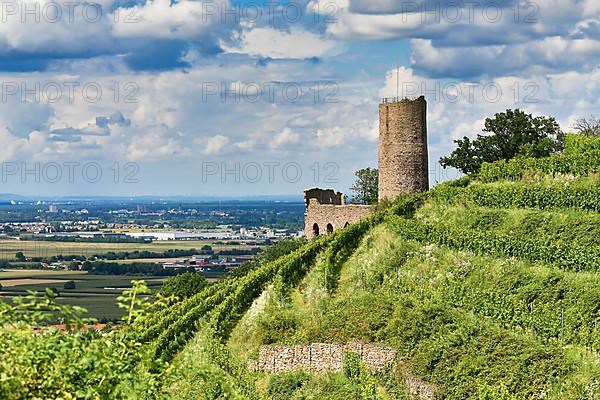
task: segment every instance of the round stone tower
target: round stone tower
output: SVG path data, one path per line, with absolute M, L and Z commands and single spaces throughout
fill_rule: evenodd
M 379 106 L 379 200 L 387 199 L 392 200 L 401 194 L 425 191 L 429 189 L 428 172 L 428 151 L 427 146 L 426 99 L 422 96 L 414 100 L 405 99 L 401 100 L 393 99 L 384 99 Z

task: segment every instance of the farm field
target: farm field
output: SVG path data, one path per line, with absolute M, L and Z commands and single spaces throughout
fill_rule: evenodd
M 0 298 L 5 301 L 9 301 L 12 296 L 26 295 L 28 290 L 44 292 L 47 287 L 58 289 L 60 295 L 57 300 L 59 303 L 80 306 L 88 310 L 86 316 L 101 319 L 117 319 L 124 313 L 118 308 L 116 299 L 123 291 L 131 286 L 130 281 L 134 279 L 144 279 L 152 290 L 158 290 L 162 285 L 164 277 L 117 275 L 91 275 L 83 271 L 18 270 L 1 270 L 0 275 L 0 283 L 2 287 Z M 63 289 L 64 283 L 71 280 L 75 282 L 77 288 L 69 290 Z
M 142 251 L 162 252 L 173 249 L 186 250 L 195 249 L 199 250 L 204 246 L 211 246 L 215 251 L 230 250 L 247 250 L 254 245 L 232 245 L 217 243 L 212 240 L 172 241 L 157 241 L 149 243 L 110 243 L 70 242 L 36 241 L 0 240 L 0 260 L 7 260 L 14 259 L 15 253 L 22 252 L 27 257 L 39 257 L 43 258 L 61 255 L 78 255 L 91 256 L 97 254 L 104 254 L 109 252 Z

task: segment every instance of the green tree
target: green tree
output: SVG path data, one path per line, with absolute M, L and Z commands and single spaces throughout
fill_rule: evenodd
M 563 149 L 564 135 L 555 119 L 551 117 L 541 116 L 535 117 L 518 109 L 513 110 L 509 109 L 502 113 L 497 113 L 494 117 L 485 119 L 485 127 L 483 131 L 492 134 L 484 135 L 479 134 L 476 139 L 472 140 L 467 137 L 454 141 L 458 146 L 449 156 L 440 158 L 440 163 L 444 168 L 453 167 L 466 174 L 475 173 L 479 171 L 483 162 L 494 162 L 502 159 L 507 160 L 520 155 L 530 157 L 545 157 Z
M 185 272 L 185 273 L 177 275 L 165 281 L 164 285 L 160 290 L 160 294 L 166 297 L 175 296 L 180 300 L 190 297 L 202 290 L 208 283 L 207 279 L 203 276 L 197 273 L 189 272 Z
M 275 260 L 299 248 L 308 242 L 303 238 L 284 238 L 273 245 L 268 247 L 262 252 L 258 254 L 250 260 L 242 264 L 232 272 L 229 275 L 230 278 L 238 278 L 244 276 L 253 270 L 264 264 Z
M 354 183 L 350 188 L 354 193 L 352 200 L 353 203 L 366 204 L 373 204 L 377 203 L 378 197 L 378 169 L 372 168 L 363 168 L 355 172 L 356 179 Z

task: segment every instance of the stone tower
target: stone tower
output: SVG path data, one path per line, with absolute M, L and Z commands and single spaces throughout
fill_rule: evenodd
M 422 96 L 414 100 L 384 99 L 379 108 L 379 189 L 378 196 L 379 200 L 387 199 L 392 200 L 401 194 L 425 191 L 429 189 L 428 170 L 428 151 L 427 146 L 426 99 Z

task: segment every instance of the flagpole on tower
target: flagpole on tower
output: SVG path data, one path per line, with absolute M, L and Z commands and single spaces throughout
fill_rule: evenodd
M 399 65 L 397 65 L 396 74 L 396 99 L 397 101 L 401 100 L 399 98 Z

